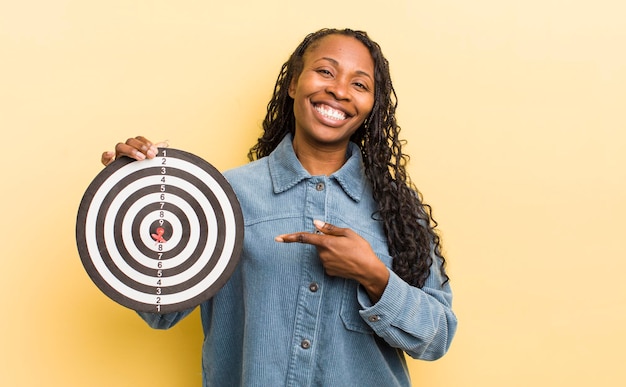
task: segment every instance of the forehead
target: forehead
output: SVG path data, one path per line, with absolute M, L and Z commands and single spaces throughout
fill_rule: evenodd
M 334 60 L 341 64 L 350 64 L 354 66 L 361 67 L 365 70 L 373 71 L 374 65 L 370 51 L 361 41 L 351 36 L 336 34 L 331 34 L 320 39 L 312 44 L 306 51 L 304 55 L 304 62 L 313 61 L 323 58 L 329 58 Z

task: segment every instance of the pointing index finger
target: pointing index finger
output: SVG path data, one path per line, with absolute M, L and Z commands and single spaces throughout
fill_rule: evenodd
M 297 233 L 283 234 L 275 237 L 275 242 L 288 243 L 304 243 L 314 245 L 320 244 L 322 236 L 318 234 L 314 233 L 306 232 L 295 232 Z

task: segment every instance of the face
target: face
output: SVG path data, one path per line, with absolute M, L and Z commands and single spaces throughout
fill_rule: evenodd
M 302 72 L 292 81 L 288 93 L 294 100 L 294 112 L 296 124 L 294 141 L 304 141 L 308 144 L 318 147 L 346 147 L 351 136 L 362 124 L 372 110 L 374 102 L 374 63 L 368 48 L 354 37 L 334 34 L 327 36 L 314 43 L 304 55 Z

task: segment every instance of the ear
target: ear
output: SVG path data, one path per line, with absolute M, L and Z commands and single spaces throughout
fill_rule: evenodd
M 295 94 L 297 87 L 297 81 L 298 81 L 296 76 L 293 76 L 290 83 L 288 91 L 289 96 L 293 99 L 294 99 Z

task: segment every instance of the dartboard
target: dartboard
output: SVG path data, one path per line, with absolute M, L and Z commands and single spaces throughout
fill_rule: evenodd
M 156 158 L 138 161 L 125 157 L 119 158 L 102 170 L 89 185 L 81 201 L 77 215 L 76 236 L 78 251 L 84 268 L 92 280 L 105 295 L 124 306 L 141 312 L 166 313 L 180 311 L 196 306 L 212 297 L 228 280 L 239 260 L 243 242 L 243 219 L 240 206 L 233 190 L 221 173 L 205 160 L 188 152 L 169 148 L 160 148 Z

